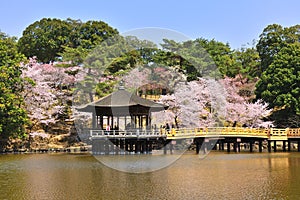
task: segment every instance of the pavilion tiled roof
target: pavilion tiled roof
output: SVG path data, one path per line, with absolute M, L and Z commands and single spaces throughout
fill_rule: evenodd
M 96 101 L 87 104 L 77 109 L 80 111 L 85 112 L 92 112 L 94 109 L 97 112 L 109 113 L 108 109 L 120 109 L 120 111 L 124 109 L 129 108 L 131 111 L 133 107 L 136 115 L 138 112 L 145 113 L 145 109 L 152 112 L 156 112 L 165 110 L 169 107 L 166 105 L 161 104 L 153 101 L 142 98 L 134 94 L 129 92 L 124 89 L 119 89 L 111 94 Z

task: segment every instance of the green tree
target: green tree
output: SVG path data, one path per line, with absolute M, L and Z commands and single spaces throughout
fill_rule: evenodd
M 63 45 L 66 45 L 69 41 L 69 37 L 71 29 L 71 26 L 65 21 L 58 19 L 43 18 L 42 20 L 35 22 L 27 27 L 23 32 L 22 36 L 18 42 L 19 51 L 25 55 L 25 56 L 30 57 L 36 56 L 40 61 L 45 62 L 53 61 L 58 55 L 58 53 L 63 51 Z
M 164 64 L 171 67 L 177 68 L 178 71 L 184 73 L 187 77 L 187 81 L 197 80 L 197 78 L 202 76 L 205 74 L 205 70 L 208 64 L 209 56 L 203 47 L 198 45 L 193 41 L 188 41 L 181 43 L 177 42 L 173 40 L 163 39 L 163 43 L 160 45 L 163 47 L 163 51 L 158 51 L 154 58 L 158 64 L 159 63 Z
M 124 73 L 125 72 L 138 66 L 145 64 L 147 64 L 154 61 L 153 56 L 157 50 L 157 46 L 153 43 L 149 41 L 145 40 L 139 40 L 137 37 L 133 36 L 127 36 L 124 38 L 125 46 L 120 47 L 124 49 L 122 54 L 118 55 L 114 55 L 116 56 L 108 67 L 107 70 L 108 73 L 113 74 L 118 73 L 121 69 Z
M 199 38 L 199 39 L 187 41 L 180 43 L 170 40 L 164 39 L 161 45 L 165 51 L 170 51 L 167 53 L 160 53 L 161 59 L 166 59 L 166 62 L 171 65 L 179 65 L 181 69 L 185 72 L 188 77 L 188 80 L 194 80 L 201 76 L 220 76 L 220 74 L 230 76 L 235 76 L 238 70 L 236 68 L 236 60 L 235 62 L 233 51 L 231 50 L 229 45 L 215 40 L 207 40 L 203 38 Z
M 234 52 L 235 56 L 235 59 L 237 63 L 237 69 L 236 67 L 238 74 L 239 74 L 248 79 L 251 80 L 259 76 L 260 76 L 260 58 L 258 53 L 255 47 L 241 47 L 243 48 L 237 50 Z
M 257 97 L 262 99 L 269 103 L 271 107 L 275 109 L 272 119 L 274 120 L 278 126 L 296 126 L 294 119 L 299 118 L 300 114 L 300 87 L 299 89 L 300 81 L 300 42 L 285 45 L 272 59 L 271 63 L 266 70 L 262 73 L 261 78 L 257 85 L 256 93 Z
M 66 20 L 71 26 L 71 31 L 69 37 L 69 41 L 64 48 L 63 52 L 58 54 L 62 57 L 64 61 L 70 61 L 74 64 L 79 65 L 77 64 L 82 64 L 87 55 L 91 52 L 92 49 L 101 44 L 101 42 L 110 38 L 119 33 L 117 30 L 111 27 L 106 23 L 102 21 L 91 21 L 83 22 L 79 20 L 73 20 L 69 18 Z
M 104 96 L 109 93 L 113 91 L 113 87 L 117 82 L 116 77 L 125 73 L 139 65 L 150 62 L 153 49 L 155 50 L 156 46 L 152 43 L 148 41 L 140 40 L 135 37 L 130 36 L 124 37 L 118 35 L 114 36 L 100 43 L 102 44 L 96 46 L 87 56 L 84 62 L 84 68 L 86 69 L 87 73 L 83 82 L 79 85 L 82 92 L 87 93 L 89 97 L 88 101 L 93 101 L 95 93 L 99 97 Z
M 20 62 L 24 61 L 25 57 L 17 51 L 16 38 L 11 38 L 0 32 L 0 98 L 0 137 L 2 142 L 7 140 L 10 136 L 15 137 L 22 136 L 25 132 L 24 126 L 27 122 L 27 115 L 23 107 L 23 99 L 21 95 L 23 88 L 23 79 L 21 78 L 22 70 L 20 66 Z
M 90 49 L 86 49 L 80 46 L 75 48 L 70 47 L 66 46 L 64 46 L 64 51 L 62 53 L 58 53 L 63 59 L 63 61 L 66 61 L 71 62 L 71 65 L 79 65 L 83 63 L 85 58 L 89 54 L 91 50 Z
M 95 21 L 91 20 L 93 21 L 88 21 L 84 23 L 80 23 L 73 27 L 75 31 L 75 35 L 71 35 L 72 40 L 70 42 L 72 43 L 71 47 L 79 47 L 79 46 L 86 49 L 91 49 L 98 45 L 103 41 L 119 33 L 118 32 L 117 30 L 111 27 L 106 23 L 102 21 Z
M 259 38 L 259 41 L 257 45 L 257 50 L 261 59 L 261 66 L 260 73 L 261 73 L 266 70 L 273 61 L 274 57 L 278 54 L 281 49 L 289 44 L 297 42 L 300 42 L 300 25 L 297 25 L 289 27 L 285 27 L 285 28 L 280 25 L 276 24 L 271 24 L 273 25 L 268 25 L 263 31 Z
M 211 57 L 221 74 L 226 76 L 233 77 L 238 73 L 236 60 L 234 58 L 234 51 L 232 51 L 228 43 L 225 44 L 221 42 L 214 40 L 209 40 L 201 38 L 200 39 L 196 39 L 195 42 L 198 42 L 207 52 Z
M 82 61 L 87 54 L 86 52 L 102 42 L 104 40 L 118 33 L 118 31 L 109 26 L 107 23 L 100 21 L 92 21 L 82 22 L 79 20 L 75 20 L 69 19 L 65 20 L 46 18 L 44 18 L 39 21 L 37 21 L 27 27 L 23 32 L 23 34 L 18 43 L 19 49 L 22 53 L 28 57 L 36 56 L 40 61 L 45 62 L 53 61 L 59 56 L 65 57 L 65 60 L 69 61 L 73 61 L 77 62 Z

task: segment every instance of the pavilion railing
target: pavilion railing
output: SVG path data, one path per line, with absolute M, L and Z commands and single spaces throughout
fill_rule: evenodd
M 153 130 L 155 129 L 148 130 L 134 129 L 132 130 L 121 130 L 123 131 L 115 130 L 109 130 L 111 131 L 103 130 L 90 130 L 90 136 L 93 137 L 152 137 L 165 136 L 167 135 L 163 135 L 158 131 L 160 130 Z

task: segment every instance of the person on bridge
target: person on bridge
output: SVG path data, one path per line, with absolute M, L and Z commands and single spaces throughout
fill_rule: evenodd
M 109 123 L 106 127 L 106 135 L 109 135 L 110 130 L 110 126 Z
M 175 125 L 173 123 L 172 126 L 171 132 L 172 136 L 175 136 L 176 132 Z
M 165 128 L 167 132 L 167 134 L 169 134 L 170 128 L 169 124 L 167 122 Z

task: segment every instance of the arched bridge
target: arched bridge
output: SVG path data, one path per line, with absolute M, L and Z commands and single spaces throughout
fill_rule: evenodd
M 228 153 L 232 149 L 237 152 L 240 151 L 240 143 L 247 143 L 251 153 L 253 150 L 253 145 L 258 144 L 259 152 L 262 152 L 263 147 L 263 143 L 267 143 L 268 152 L 271 152 L 272 148 L 276 151 L 276 142 L 279 141 L 282 143 L 282 148 L 285 152 L 287 146 L 290 151 L 292 141 L 293 142 L 298 142 L 298 151 L 300 151 L 300 128 L 287 128 L 283 129 L 275 128 L 253 128 L 231 127 L 208 127 L 206 128 L 183 128 L 166 130 L 164 129 L 158 129 L 144 130 L 136 129 L 120 131 L 118 130 L 111 130 L 109 131 L 93 129 L 89 131 L 93 147 L 93 153 L 101 152 L 103 151 L 107 153 L 108 149 L 114 147 L 105 147 L 101 149 L 98 144 L 102 141 L 110 141 L 118 147 L 126 151 L 143 152 L 151 151 L 156 146 L 164 146 L 169 143 L 171 144 L 176 144 L 176 141 L 192 139 L 194 144 L 196 144 L 196 152 L 198 153 L 201 145 L 209 145 L 213 140 L 215 145 L 218 145 L 220 150 L 224 150 L 224 144 L 227 144 L 227 149 Z

